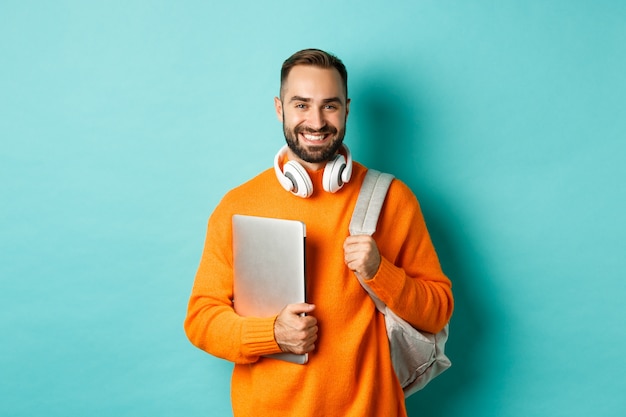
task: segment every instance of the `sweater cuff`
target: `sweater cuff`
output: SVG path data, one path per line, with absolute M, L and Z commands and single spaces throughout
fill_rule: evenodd
M 403 270 L 399 268 L 382 256 L 381 261 L 378 271 L 372 279 L 365 281 L 378 296 L 382 300 L 387 304 L 386 300 L 395 300 L 402 291 L 404 284 L 404 278 L 405 274 Z
M 247 356 L 259 356 L 281 352 L 280 348 L 276 342 L 274 336 L 274 324 L 276 317 L 263 318 L 247 317 L 244 321 L 242 328 L 242 341 L 244 354 Z

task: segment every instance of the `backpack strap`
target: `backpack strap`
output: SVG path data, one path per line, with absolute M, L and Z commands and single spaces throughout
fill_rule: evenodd
M 394 177 L 393 175 L 370 169 L 367 172 L 360 191 L 351 220 L 349 227 L 350 235 L 371 235 L 375 232 L 380 212 L 386 196 L 389 187 Z M 386 306 L 371 289 L 370 287 L 356 276 L 362 286 L 370 296 L 381 313 L 386 314 L 387 309 Z
M 394 177 L 393 175 L 370 169 L 367 172 L 360 191 L 351 220 L 349 227 L 349 231 L 351 235 L 372 235 L 376 230 L 379 215 L 389 187 Z

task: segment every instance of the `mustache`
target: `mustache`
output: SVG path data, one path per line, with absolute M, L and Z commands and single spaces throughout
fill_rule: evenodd
M 319 129 L 314 129 L 306 126 L 298 127 L 295 129 L 295 133 L 299 133 L 320 134 L 335 134 L 337 133 L 337 129 L 331 126 L 327 125 L 326 125 Z

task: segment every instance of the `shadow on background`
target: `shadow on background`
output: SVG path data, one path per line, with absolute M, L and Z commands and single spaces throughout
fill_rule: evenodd
M 387 73 L 385 77 L 378 77 L 374 83 L 360 87 L 358 128 L 361 133 L 358 140 L 363 146 L 360 159 L 369 167 L 391 173 L 404 182 L 414 191 L 420 201 L 427 225 L 441 262 L 443 269 L 452 281 L 455 300 L 455 310 L 450 325 L 450 336 L 445 350 L 454 365 L 424 389 L 406 400 L 409 416 L 453 416 L 455 409 L 464 408 L 464 398 L 473 394 L 489 375 L 481 370 L 490 365 L 485 358 L 495 346 L 489 341 L 494 319 L 492 310 L 500 310 L 491 300 L 489 288 L 484 288 L 485 279 L 482 259 L 470 236 L 465 235 L 463 207 L 453 207 L 438 190 L 436 179 L 441 173 L 428 171 L 428 164 L 422 163 L 428 154 L 420 153 L 427 141 L 435 139 L 427 134 L 428 117 L 415 98 L 402 95 L 407 89 L 397 84 L 396 78 Z

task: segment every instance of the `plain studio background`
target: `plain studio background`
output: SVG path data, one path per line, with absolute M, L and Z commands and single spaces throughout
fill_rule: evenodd
M 188 297 L 201 252 L 207 218 L 225 191 L 267 168 L 284 140 L 273 110 L 281 62 L 296 50 L 312 46 L 335 52 L 349 67 L 352 104 L 346 141 L 359 161 L 402 178 L 418 195 L 445 271 L 453 281 L 457 305 L 447 348 L 454 367 L 408 401 L 409 416 L 626 416 L 624 301 L 625 286 L 626 116 L 626 3 L 621 1 L 294 1 L 250 2 L 80 1 L 31 2 L 4 0 L 0 5 L 0 414 L 4 416 L 229 416 L 230 363 L 208 356 L 188 343 L 182 327 Z

